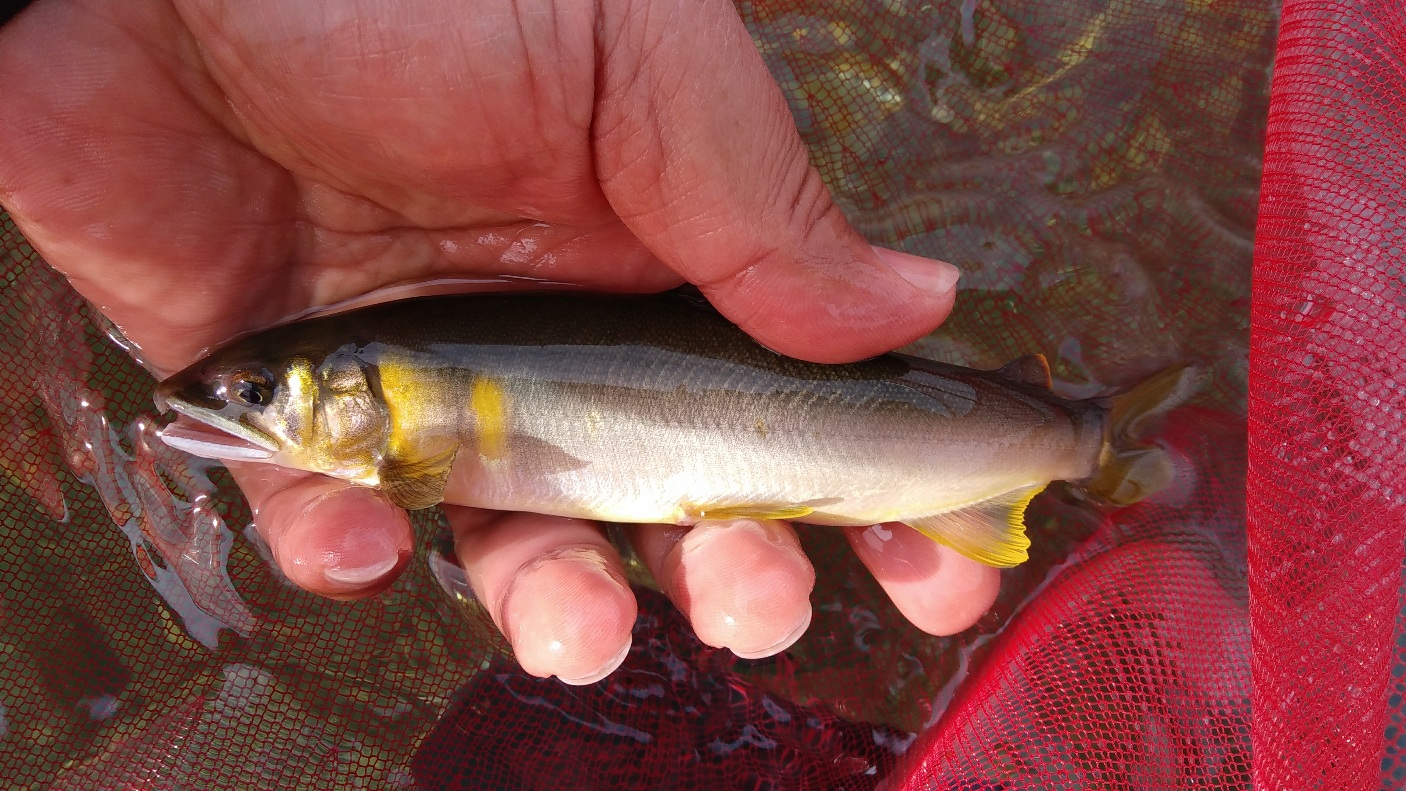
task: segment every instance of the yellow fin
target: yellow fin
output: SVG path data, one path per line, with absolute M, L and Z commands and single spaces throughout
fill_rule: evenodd
M 1108 442 L 1100 457 L 1098 470 L 1082 488 L 1094 497 L 1114 506 L 1127 506 L 1168 487 L 1176 474 L 1174 463 L 1163 449 L 1143 441 L 1163 416 L 1195 397 L 1209 382 L 1209 374 L 1205 369 L 1194 365 L 1178 365 L 1151 377 L 1127 392 L 1110 399 Z
M 809 506 L 787 506 L 776 504 L 748 504 L 750 505 L 688 508 L 689 515 L 698 519 L 754 519 L 787 520 L 799 519 L 813 512 L 813 508 Z
M 478 377 L 472 384 L 470 405 L 476 420 L 476 430 L 479 454 L 486 460 L 493 461 L 503 458 L 507 451 L 507 398 L 502 388 L 494 380 L 484 377 Z
M 954 549 L 963 555 L 984 564 L 1000 568 L 1014 567 L 1027 560 L 1030 543 L 1025 533 L 1024 513 L 1029 503 L 1047 484 L 1041 483 L 1016 489 L 961 509 L 910 520 L 904 522 L 931 539 Z
M 1156 446 L 1107 452 L 1101 460 L 1099 469 L 1086 485 L 1085 489 L 1108 504 L 1121 507 L 1135 503 L 1166 488 L 1175 476 L 1175 466 L 1166 452 Z
M 427 459 L 405 463 L 388 460 L 380 469 L 380 486 L 392 503 L 408 510 L 416 510 L 430 507 L 442 501 L 457 449 L 451 448 Z

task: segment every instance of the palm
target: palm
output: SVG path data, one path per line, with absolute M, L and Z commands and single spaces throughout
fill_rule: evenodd
M 509 40 L 487 27 L 471 31 L 510 50 L 462 47 L 465 31 L 442 25 L 405 26 L 400 40 L 362 41 L 354 29 L 298 46 L 299 33 L 252 9 L 216 17 L 201 3 L 193 3 L 141 31 L 143 38 L 114 44 L 93 30 L 94 43 L 112 49 L 121 71 L 148 69 L 157 82 L 136 78 L 116 82 L 75 122 L 120 132 L 108 141 L 113 168 L 88 213 L 115 218 L 138 211 L 146 232 L 126 235 L 68 270 L 76 285 L 113 317 L 161 368 L 175 368 L 228 335 L 392 283 L 465 274 L 510 274 L 621 289 L 658 289 L 678 282 L 678 277 L 657 263 L 612 211 L 593 172 L 591 125 L 593 108 L 590 27 L 583 42 Z M 526 68 L 501 72 L 502 60 L 541 67 L 544 56 L 560 59 L 559 80 L 536 81 Z M 164 53 L 198 45 L 207 58 L 195 68 L 172 65 Z M 53 73 L 39 69 L 28 89 L 38 94 L 70 87 L 42 84 Z M 56 168 L 46 174 L 56 184 L 72 181 L 74 174 Z M 90 163 L 56 158 L 78 172 Z M 416 52 L 411 69 L 396 53 Z M 153 184 L 180 186 L 160 193 Z M 114 263 L 127 276 L 113 278 Z M 160 113 L 143 111 L 159 102 Z

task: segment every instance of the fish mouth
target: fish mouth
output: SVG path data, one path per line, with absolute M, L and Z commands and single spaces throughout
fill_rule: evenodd
M 179 416 L 175 422 L 161 429 L 157 434 L 168 446 L 200 457 L 224 460 L 262 462 L 271 461 L 279 449 L 278 443 L 266 434 L 238 420 L 211 409 L 167 397 L 164 405 L 175 411 Z

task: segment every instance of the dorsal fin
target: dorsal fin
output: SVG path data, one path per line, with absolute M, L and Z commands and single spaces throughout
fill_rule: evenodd
M 1050 369 L 1046 358 L 1041 354 L 1029 354 L 1015 359 L 997 370 L 996 374 L 1010 381 L 1036 386 L 1048 389 L 1052 388 L 1052 379 Z

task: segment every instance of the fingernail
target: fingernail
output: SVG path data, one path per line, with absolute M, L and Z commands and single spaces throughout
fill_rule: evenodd
M 629 654 L 632 644 L 628 640 L 617 655 L 613 657 L 595 671 L 578 677 L 569 678 L 558 676 L 559 680 L 566 685 L 581 686 L 595 683 L 607 677 L 622 665 Z
M 803 615 L 795 627 L 782 639 L 769 647 L 754 651 L 740 651 L 735 648 L 731 649 L 736 656 L 745 659 L 761 659 L 775 655 L 789 648 L 797 642 L 806 631 L 812 622 L 813 612 L 811 607 L 807 606 Z
M 678 543 L 673 551 L 676 558 L 675 562 L 665 564 L 671 573 L 667 575 L 670 582 L 678 579 L 681 572 L 697 559 L 706 559 L 709 553 L 705 550 L 720 536 L 726 536 L 735 543 L 743 536 L 758 538 L 783 551 L 804 566 L 809 566 L 809 561 L 803 553 L 785 539 L 782 527 L 777 523 L 745 519 L 729 520 L 704 520 L 697 523 Z M 671 586 L 666 592 L 680 605 L 686 604 L 689 598 L 684 591 Z
M 324 574 L 330 581 L 353 587 L 362 587 L 380 579 L 394 569 L 399 563 L 399 557 L 392 557 L 380 562 L 358 567 L 332 566 L 326 569 Z
M 579 584 L 592 581 L 604 585 L 618 585 L 619 581 L 610 573 L 609 564 L 598 552 L 585 548 L 574 547 L 543 554 L 526 563 L 511 579 L 501 595 L 497 607 L 500 613 L 500 626 L 505 636 L 517 647 L 522 636 L 520 621 L 529 616 L 540 621 L 543 616 L 554 617 L 561 614 L 555 608 L 547 608 L 547 612 L 541 612 L 533 606 L 544 596 L 559 594 L 562 588 L 560 581 L 575 576 Z M 550 644 L 557 653 L 564 649 L 559 640 L 551 640 Z
M 680 542 L 674 584 L 668 593 L 691 620 L 698 638 L 709 646 L 731 649 L 740 658 L 755 659 L 773 655 L 793 645 L 811 624 L 812 611 L 808 596 L 814 584 L 814 573 L 808 560 L 781 523 L 743 519 L 732 522 L 702 522 Z
M 868 553 L 865 562 L 869 564 L 880 564 L 885 576 L 922 577 L 932 565 L 936 547 L 941 546 L 904 525 L 891 523 L 881 523 L 863 528 L 846 528 L 852 539 L 857 539 L 856 549 Z
M 925 258 L 877 246 L 871 247 L 879 259 L 906 281 L 918 288 L 939 295 L 948 293 L 954 289 L 960 276 L 960 270 L 952 264 L 938 260 Z
M 887 544 L 893 540 L 893 532 L 885 525 L 881 523 L 875 524 L 864 530 L 861 535 L 866 544 L 877 551 L 883 551 Z

